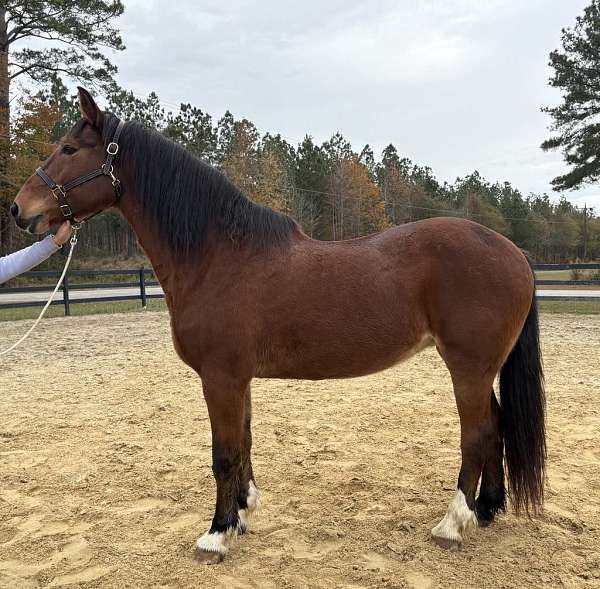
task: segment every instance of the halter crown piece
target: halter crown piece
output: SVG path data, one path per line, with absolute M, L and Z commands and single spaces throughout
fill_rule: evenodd
M 69 181 L 62 185 L 57 183 L 40 167 L 37 168 L 35 173 L 41 178 L 50 189 L 57 201 L 59 207 L 65 219 L 69 221 L 76 227 L 87 221 L 98 213 L 94 213 L 86 218 L 81 220 L 77 220 L 74 215 L 72 209 L 67 200 L 67 192 L 78 186 L 88 182 L 100 176 L 106 176 L 110 178 L 115 193 L 116 201 L 120 198 L 122 189 L 120 180 L 114 176 L 113 163 L 119 149 L 118 141 L 125 123 L 120 119 L 111 142 L 106 146 L 107 157 L 104 163 L 97 169 Z

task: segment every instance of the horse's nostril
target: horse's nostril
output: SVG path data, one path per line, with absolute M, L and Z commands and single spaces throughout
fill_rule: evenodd
M 15 203 L 13 203 L 10 208 L 10 213 L 11 213 L 13 217 L 17 217 L 19 213 L 19 208 L 17 204 Z

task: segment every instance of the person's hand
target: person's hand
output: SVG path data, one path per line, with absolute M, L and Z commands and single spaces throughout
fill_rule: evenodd
M 54 242 L 60 247 L 68 241 L 72 233 L 72 229 L 70 221 L 64 221 L 61 225 L 53 237 Z

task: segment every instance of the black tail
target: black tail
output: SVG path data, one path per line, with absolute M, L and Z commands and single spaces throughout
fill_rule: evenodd
M 500 393 L 502 426 L 504 438 L 506 466 L 509 493 L 516 512 L 537 513 L 543 504 L 545 475 L 546 444 L 545 435 L 545 399 L 543 369 L 540 349 L 537 304 L 534 294 L 530 310 L 520 335 L 500 372 Z

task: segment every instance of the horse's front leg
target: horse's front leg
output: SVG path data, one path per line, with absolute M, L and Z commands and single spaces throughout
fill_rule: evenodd
M 252 411 L 251 408 L 251 389 L 249 384 L 245 392 L 244 427 L 242 446 L 242 465 L 240 483 L 238 493 L 238 501 L 240 525 L 240 533 L 244 533 L 247 529 L 249 524 L 249 520 L 252 515 L 261 505 L 260 494 L 256 486 L 252 467 L 251 456 L 252 441 L 251 424 Z
M 195 556 L 198 561 L 208 564 L 218 563 L 223 560 L 231 540 L 242 528 L 238 510 L 239 506 L 240 488 L 244 470 L 243 466 L 245 426 L 245 395 L 249 383 L 226 376 L 208 378 L 203 376 L 203 391 L 210 417 L 212 433 L 212 451 L 213 471 L 216 483 L 217 493 L 215 512 L 211 527 L 196 543 Z

